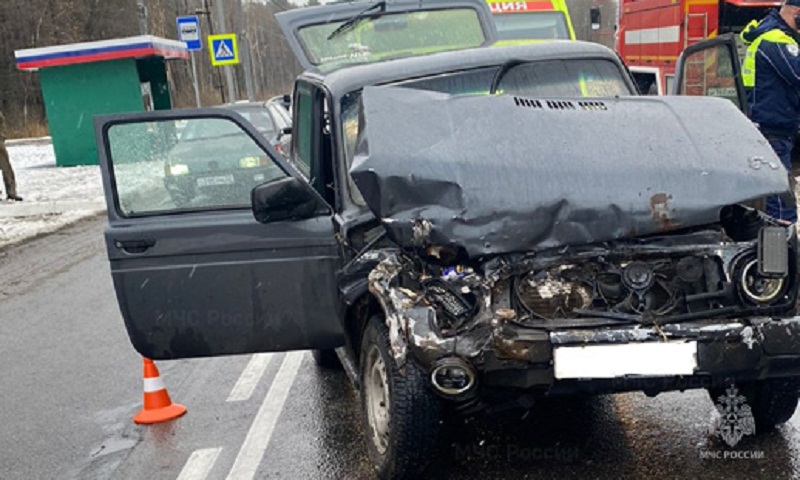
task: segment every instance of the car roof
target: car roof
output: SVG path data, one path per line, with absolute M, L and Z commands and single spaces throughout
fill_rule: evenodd
M 347 67 L 325 74 L 315 71 L 306 71 L 297 78 L 323 83 L 336 98 L 350 92 L 371 85 L 378 85 L 418 77 L 424 77 L 448 72 L 500 65 L 510 61 L 519 60 L 525 62 L 546 60 L 595 58 L 608 60 L 613 62 L 623 69 L 623 65 L 614 51 L 600 44 L 578 41 L 552 41 L 526 45 L 492 46 L 448 52 Z M 631 83 L 630 88 L 635 91 Z

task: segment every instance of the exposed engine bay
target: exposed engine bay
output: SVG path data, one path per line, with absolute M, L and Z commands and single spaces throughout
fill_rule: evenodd
M 453 362 L 462 361 L 477 370 L 509 368 L 538 362 L 551 363 L 552 345 L 563 343 L 621 342 L 696 338 L 725 324 L 739 335 L 751 325 L 750 319 L 793 316 L 797 287 L 794 229 L 781 226 L 761 215 L 758 226 L 780 233 L 780 248 L 786 260 L 783 272 L 771 273 L 764 271 L 764 237 L 735 241 L 722 225 L 685 232 L 526 254 L 512 254 L 493 257 L 488 260 L 446 264 L 453 254 L 445 248 L 429 247 L 417 253 L 393 249 L 375 250 L 363 258 L 375 265 L 369 276 L 369 287 L 386 311 L 395 359 L 402 366 L 410 353 L 414 360 L 437 373 L 453 371 Z M 756 211 L 739 208 L 736 214 L 749 216 L 751 223 Z M 741 231 L 731 231 L 737 239 L 743 235 Z M 741 228 L 744 219 L 734 224 Z M 768 249 L 776 250 L 774 242 Z

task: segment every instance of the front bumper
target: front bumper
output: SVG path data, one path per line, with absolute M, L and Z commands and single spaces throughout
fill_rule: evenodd
M 648 393 L 725 385 L 731 382 L 800 375 L 800 316 L 789 319 L 754 319 L 720 322 L 703 321 L 654 327 L 630 326 L 599 329 L 576 329 L 548 332 L 534 330 L 509 324 L 496 325 L 490 330 L 473 332 L 459 342 L 438 344 L 411 342 L 409 350 L 415 360 L 430 369 L 444 358 L 454 356 L 466 361 L 476 371 L 477 384 L 484 393 L 491 389 L 507 387 L 537 391 L 544 394 L 603 393 L 631 391 L 644 391 Z M 653 342 L 696 342 L 696 369 L 690 374 L 655 376 L 635 375 L 621 375 L 610 378 L 556 378 L 553 349 L 564 347 L 642 343 Z M 470 345 L 477 348 L 471 354 L 466 350 Z

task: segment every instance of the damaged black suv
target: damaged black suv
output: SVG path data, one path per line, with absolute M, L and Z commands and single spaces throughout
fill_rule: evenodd
M 644 390 L 648 393 L 704 387 L 714 394 L 734 383 L 747 396 L 759 432 L 788 420 L 797 405 L 800 368 L 800 321 L 794 317 L 797 292 L 797 242 L 794 228 L 767 217 L 758 209 L 765 196 L 787 194 L 788 177 L 764 138 L 730 100 L 742 102 L 741 88 L 734 99 L 634 97 L 634 84 L 616 55 L 604 47 L 577 41 L 491 48 L 495 33 L 483 0 L 436 2 L 361 3 L 302 9 L 279 14 L 279 21 L 306 72 L 297 79 L 293 99 L 292 149 L 288 162 L 238 114 L 218 109 L 148 113 L 97 118 L 96 127 L 110 220 L 106 238 L 115 290 L 132 344 L 143 356 L 168 359 L 310 348 L 320 366 L 342 365 L 360 391 L 369 454 L 381 478 L 405 478 L 419 472 L 436 451 L 440 419 L 448 412 L 468 415 L 510 407 L 528 408 L 543 396 Z M 176 122 L 203 124 L 203 131 L 232 131 L 223 161 L 266 166 L 264 184 L 208 197 L 190 207 L 173 204 L 163 185 L 164 159 L 172 147 L 163 131 L 174 131 Z M 692 49 L 715 67 L 698 73 L 698 62 L 682 65 L 679 84 L 701 74 L 708 85 L 722 72 L 737 76 L 735 49 L 723 38 Z

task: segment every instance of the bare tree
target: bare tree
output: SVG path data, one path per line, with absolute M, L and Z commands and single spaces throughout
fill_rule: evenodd
M 18 71 L 14 54 L 16 50 L 132 36 L 139 34 L 136 0 L 1 0 L 0 5 L 0 107 L 6 116 L 11 132 L 20 131 L 31 125 L 44 125 L 45 112 L 37 73 Z M 295 7 L 286 0 L 273 0 L 268 4 L 236 0 L 213 0 L 225 2 L 229 30 L 243 35 L 249 40 L 255 94 L 260 99 L 290 91 L 292 81 L 300 69 L 277 25 L 274 13 Z M 146 0 L 149 34 L 177 39 L 176 16 L 190 14 L 205 9 L 207 0 Z M 174 106 L 189 107 L 195 105 L 189 61 L 173 61 L 168 63 Z M 197 52 L 198 77 L 204 105 L 209 105 L 220 102 L 218 72 L 210 64 L 208 51 Z M 244 65 L 239 65 L 237 71 L 240 98 L 244 98 Z M 203 21 L 204 35 L 208 34 L 207 22 Z

